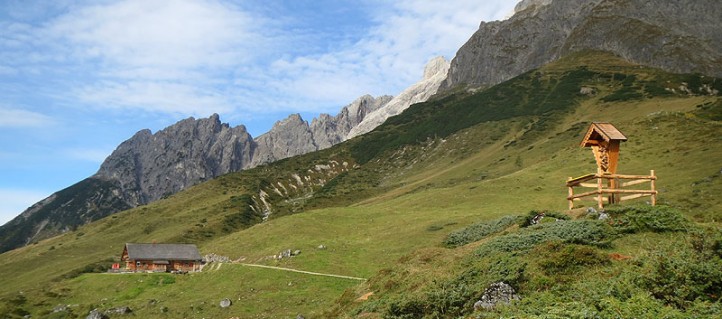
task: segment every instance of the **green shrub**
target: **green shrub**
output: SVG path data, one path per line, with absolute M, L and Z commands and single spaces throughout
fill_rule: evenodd
M 692 238 L 692 247 L 678 247 L 674 250 L 658 252 L 647 262 L 648 266 L 638 283 L 646 289 L 656 298 L 668 304 L 684 309 L 690 306 L 692 302 L 699 301 L 718 302 L 722 301 L 722 260 L 715 249 L 717 238 Z M 698 244 L 700 240 L 711 242 L 703 245 Z
M 518 216 L 506 216 L 499 219 L 473 224 L 461 230 L 450 233 L 444 241 L 444 245 L 448 247 L 459 247 L 482 239 L 490 235 L 501 231 L 516 223 L 519 218 Z
M 569 244 L 553 241 L 540 246 L 537 250 L 539 256 L 543 256 L 539 263 L 545 273 L 550 275 L 557 274 L 567 274 L 577 272 L 582 270 L 582 268 L 609 264 L 610 262 L 608 255 L 598 251 L 598 249 L 588 246 Z
M 567 215 L 562 213 L 549 211 L 545 211 L 531 210 L 522 220 L 519 226 L 522 227 L 526 227 L 534 225 L 533 221 L 535 217 L 539 215 L 544 214 L 544 218 L 541 219 L 541 222 L 546 222 L 558 220 L 567 220 L 572 219 Z
M 665 206 L 634 205 L 636 206 L 613 206 L 605 210 L 611 216 L 610 223 L 617 231 L 624 233 L 636 233 L 648 231 L 655 232 L 667 232 L 686 231 L 690 226 L 689 222 L 685 219 L 679 211 L 673 208 Z
M 539 244 L 551 241 L 558 241 L 585 245 L 606 246 L 613 235 L 612 229 L 602 221 L 582 220 L 577 221 L 560 221 L 553 223 L 547 223 L 536 225 L 521 229 L 516 233 L 501 236 L 493 239 L 478 248 L 476 252 L 477 256 L 484 256 L 500 252 L 514 252 L 528 250 Z

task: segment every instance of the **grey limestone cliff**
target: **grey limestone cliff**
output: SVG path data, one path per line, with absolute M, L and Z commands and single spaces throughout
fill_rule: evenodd
M 103 163 L 94 177 L 118 182 L 122 190 L 122 197 L 132 206 L 148 203 L 174 193 L 199 182 L 247 167 L 251 161 L 252 138 L 244 126 L 231 127 L 227 124 L 221 123 L 218 115 L 214 114 L 210 118 L 200 119 L 188 118 L 154 134 L 147 130 L 142 130 L 120 145 Z
M 277 122 L 270 131 L 261 135 L 255 139 L 256 146 L 252 155 L 251 167 L 302 154 L 331 147 L 345 140 L 346 135 L 355 127 L 365 119 L 368 114 L 385 106 L 393 98 L 389 96 L 382 96 L 375 98 L 369 95 L 364 95 L 345 107 L 335 116 L 322 114 L 317 118 L 313 119 L 310 125 L 298 114 L 294 114 L 283 120 Z
M 344 141 L 350 132 L 368 119 L 368 117 L 377 112 L 378 110 L 387 108 L 394 98 L 390 96 L 383 96 L 375 98 L 369 95 L 364 95 L 342 109 L 340 113 L 334 117 L 323 114 L 318 118 L 312 121 L 311 126 L 316 144 L 318 145 L 319 149 L 324 149 Z
M 37 203 L 0 228 L 0 253 L 42 239 L 56 235 L 117 212 L 151 202 L 173 194 L 197 183 L 220 176 L 277 160 L 326 148 L 341 142 L 351 128 L 360 123 L 368 113 L 386 104 L 392 98 L 388 96 L 377 97 L 363 96 L 344 108 L 337 116 L 322 115 L 310 125 L 297 114 L 277 123 L 269 132 L 253 139 L 244 126 L 233 127 L 221 122 L 217 114 L 201 119 L 188 118 L 155 133 L 148 130 L 141 130 L 124 142 L 104 161 L 96 174 Z
M 722 7 L 717 0 L 684 1 L 678 0 L 651 1 L 647 0 L 524 0 L 517 5 L 515 14 L 507 20 L 481 23 L 479 30 L 462 46 L 453 60 L 446 80 L 441 88 L 446 89 L 460 85 L 475 86 L 494 85 L 571 53 L 586 50 L 602 50 L 612 52 L 629 61 L 678 73 L 700 73 L 713 76 L 722 76 L 722 33 L 719 29 L 722 18 Z
M 369 132 L 385 122 L 389 117 L 397 115 L 401 113 L 413 104 L 427 101 L 431 96 L 437 92 L 441 84 L 445 80 L 449 67 L 449 62 L 443 57 L 437 57 L 428 62 L 425 68 L 423 78 L 403 91 L 384 106 L 370 113 L 359 123 L 352 128 L 344 139 L 349 139 Z

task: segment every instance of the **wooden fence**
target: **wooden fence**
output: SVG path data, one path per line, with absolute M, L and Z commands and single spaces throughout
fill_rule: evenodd
M 569 177 L 566 184 L 568 188 L 568 193 L 569 209 L 573 209 L 575 201 L 581 200 L 582 198 L 594 196 L 599 208 L 603 208 L 605 203 L 610 204 L 617 203 L 646 196 L 651 196 L 651 205 L 655 206 L 658 192 L 655 187 L 656 177 L 653 169 L 649 176 L 639 175 L 607 174 L 589 174 L 575 178 Z M 622 188 L 641 184 L 650 182 L 650 189 L 624 189 Z M 594 190 L 576 194 L 574 192 L 574 187 L 591 188 L 595 188 Z M 587 183 L 595 179 L 597 183 Z

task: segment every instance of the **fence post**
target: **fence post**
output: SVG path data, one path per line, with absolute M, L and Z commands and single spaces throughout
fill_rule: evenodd
M 652 206 L 656 206 L 656 195 L 657 197 L 656 188 L 656 181 L 655 172 L 654 170 L 650 170 L 650 175 L 652 178 L 650 181 L 652 191 L 654 191 L 656 192 L 652 194 L 651 199 L 651 204 Z
M 601 174 L 598 174 L 597 179 L 597 187 L 598 195 L 597 193 L 598 208 L 601 209 L 603 208 L 603 194 L 602 196 L 603 183 L 602 179 L 599 175 Z

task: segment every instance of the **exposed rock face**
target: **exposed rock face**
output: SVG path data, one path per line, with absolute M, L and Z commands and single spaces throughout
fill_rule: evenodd
M 311 152 L 317 150 L 317 146 L 314 143 L 313 135 L 307 122 L 303 120 L 299 114 L 293 114 L 284 120 L 276 122 L 271 130 L 255 139 L 256 146 L 253 153 L 253 158 L 251 166 L 255 166 L 277 160 Z
M 345 140 L 346 135 L 355 127 L 365 119 L 368 114 L 383 107 L 393 99 L 389 96 L 383 96 L 376 98 L 366 94 L 342 109 L 338 115 L 332 116 L 323 113 L 317 118 L 313 119 L 310 125 L 297 114 L 293 114 L 286 119 L 276 123 L 271 130 L 255 139 L 256 146 L 252 156 L 251 167 L 302 154 L 331 147 Z
M 313 120 L 311 124 L 311 128 L 316 143 L 320 149 L 324 149 L 344 141 L 347 135 L 361 123 L 365 122 L 370 114 L 374 114 L 383 107 L 385 109 L 394 98 L 390 96 L 382 96 L 374 99 L 371 95 L 366 95 L 361 97 L 349 105 L 343 108 L 341 112 L 335 117 L 323 114 L 318 118 Z
M 525 0 L 517 5 L 514 16 L 507 20 L 482 23 L 479 29 L 459 51 L 452 62 L 447 78 L 441 89 L 446 89 L 459 85 L 482 86 L 494 85 L 571 53 L 584 50 L 602 50 L 612 52 L 629 61 L 678 73 L 700 73 L 717 77 L 722 76 L 722 33 L 718 31 L 722 16 L 722 8 L 716 0 L 684 1 L 673 0 L 659 1 L 636 0 Z
M 427 64 L 424 71 L 424 76 L 422 80 L 406 89 L 394 98 L 383 107 L 371 113 L 359 124 L 351 129 L 345 139 L 349 139 L 369 132 L 385 122 L 388 118 L 399 114 L 413 104 L 427 101 L 433 94 L 437 93 L 440 85 L 445 79 L 450 65 L 448 61 L 442 57 L 436 57 Z
M 130 139 L 124 142 L 104 161 L 95 177 L 119 182 L 123 198 L 132 206 L 147 203 L 175 193 L 199 182 L 230 172 L 240 170 L 248 166 L 251 161 L 252 138 L 243 125 L 232 128 L 227 124 L 221 124 L 218 114 L 214 114 L 210 118 L 197 120 L 188 118 L 154 134 L 147 130 L 140 131 Z
M 225 123 L 221 123 L 217 113 L 206 119 L 188 118 L 153 134 L 150 130 L 142 130 L 124 142 L 104 161 L 96 174 L 37 203 L 7 224 L 0 226 L 0 253 L 71 230 L 78 226 L 104 217 L 114 213 L 154 201 L 201 182 L 232 172 L 329 147 L 342 141 L 352 127 L 361 122 L 368 113 L 386 104 L 392 97 L 386 96 L 375 98 L 367 95 L 360 98 L 342 109 L 338 116 L 323 115 L 310 125 L 297 114 L 277 123 L 270 131 L 254 140 L 244 126 L 231 127 Z
M 492 284 L 487 288 L 482 296 L 478 301 L 474 303 L 475 310 L 485 309 L 489 310 L 494 308 L 498 304 L 509 304 L 515 300 L 520 300 L 520 297 L 517 295 L 515 290 L 510 285 L 503 282 L 497 282 Z

